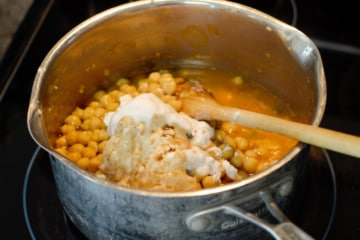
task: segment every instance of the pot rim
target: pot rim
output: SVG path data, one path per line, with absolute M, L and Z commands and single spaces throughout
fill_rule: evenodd
M 306 40 L 317 59 L 316 70 L 315 74 L 318 78 L 316 82 L 318 95 L 316 101 L 314 116 L 311 125 L 319 125 L 324 114 L 326 102 L 326 85 L 324 72 L 322 62 L 319 51 L 314 43 L 304 34 L 294 27 L 265 13 L 251 7 L 242 4 L 229 1 L 213 0 L 191 0 L 187 1 L 169 0 L 140 0 L 119 5 L 103 11 L 85 20 L 73 28 L 58 41 L 51 49 L 45 57 L 37 71 L 31 95 L 27 118 L 27 123 L 30 134 L 37 144 L 67 167 L 74 171 L 78 172 L 92 182 L 122 191 L 134 194 L 155 197 L 173 197 L 171 198 L 202 196 L 212 194 L 217 194 L 221 192 L 228 191 L 243 187 L 258 181 L 281 168 L 295 157 L 307 144 L 299 142 L 289 153 L 268 168 L 245 179 L 238 182 L 228 183 L 218 187 L 193 191 L 170 192 L 158 191 L 152 191 L 120 186 L 113 182 L 102 179 L 83 169 L 51 149 L 44 133 L 37 133 L 35 129 L 41 127 L 40 90 L 49 67 L 61 53 L 79 37 L 93 27 L 124 13 L 140 11 L 146 9 L 160 6 L 181 5 L 207 5 L 213 8 L 218 8 L 244 14 L 266 24 L 270 28 L 278 32 L 286 42 L 286 33 L 290 32 Z

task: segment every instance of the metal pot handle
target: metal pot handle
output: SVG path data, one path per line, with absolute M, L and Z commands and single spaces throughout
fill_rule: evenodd
M 223 213 L 238 217 L 256 225 L 266 231 L 274 237 L 274 239 L 281 240 L 314 240 L 311 236 L 297 226 L 289 220 L 286 216 L 279 208 L 273 199 L 269 191 L 263 190 L 259 192 L 260 197 L 265 204 L 267 209 L 276 219 L 280 223 L 276 224 L 272 224 L 260 218 L 254 214 L 244 210 L 232 203 L 228 203 L 208 209 L 196 212 L 187 219 L 187 224 L 190 229 L 193 229 L 193 223 L 207 215 L 213 213 L 221 211 Z
M 233 204 L 224 204 L 224 212 L 231 215 L 239 217 L 260 227 L 265 230 L 272 235 L 275 239 L 284 240 L 297 240 L 295 239 L 307 240 L 314 239 L 309 235 L 290 221 L 282 211 L 280 210 L 268 191 L 260 191 L 259 194 L 261 198 L 264 202 L 266 206 L 269 211 L 279 222 L 278 224 L 271 224 L 267 222 L 253 214 L 246 211 L 238 207 Z

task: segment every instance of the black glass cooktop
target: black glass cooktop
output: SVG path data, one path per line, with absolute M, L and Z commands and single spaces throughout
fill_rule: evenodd
M 104 0 L 59 1 L 53 0 L 35 0 L 23 22 L 20 26 L 0 66 L 0 154 L 1 164 L 0 171 L 2 195 L 1 199 L 2 235 L 9 239 L 85 239 L 63 212 L 57 196 L 55 185 L 50 168 L 49 157 L 47 153 L 39 149 L 30 136 L 26 124 L 26 116 L 32 84 L 37 68 L 51 47 L 69 30 L 82 21 L 98 12 L 126 1 Z M 325 114 L 321 126 L 353 134 L 360 135 L 360 45 L 360 34 L 356 27 L 359 23 L 355 1 L 345 0 L 340 2 L 300 0 L 268 0 L 250 1 L 244 0 L 239 2 L 256 8 L 297 27 L 311 38 L 318 45 L 323 61 L 327 80 L 328 96 Z M 360 201 L 360 163 L 359 159 L 328 151 L 323 151 L 315 148 L 307 168 L 307 191 L 301 197 L 302 201 L 292 220 L 317 239 L 360 239 L 359 205 Z

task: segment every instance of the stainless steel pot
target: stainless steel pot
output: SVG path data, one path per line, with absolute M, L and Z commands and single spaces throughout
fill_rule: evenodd
M 152 192 L 125 188 L 95 177 L 55 152 L 53 148 L 57 130 L 65 116 L 71 112 L 76 105 L 82 104 L 99 88 L 112 84 L 104 78 L 104 72 L 117 72 L 123 76 L 130 76 L 162 68 L 173 70 L 185 69 L 189 77 L 199 77 L 216 72 L 239 74 L 270 89 L 295 109 L 303 122 L 316 125 L 320 123 L 325 108 L 326 88 L 321 58 L 317 48 L 308 37 L 296 29 L 268 15 L 243 5 L 227 1 L 209 0 L 185 1 L 158 0 L 154 1 L 136 1 L 107 10 L 85 21 L 66 34 L 50 51 L 38 69 L 33 86 L 28 112 L 28 128 L 34 140 L 49 153 L 59 196 L 65 211 L 77 227 L 90 239 L 224 239 L 257 239 L 261 237 L 292 238 L 311 238 L 290 222 L 282 212 L 289 212 L 299 191 L 308 155 L 308 146 L 300 143 L 286 156 L 269 168 L 242 181 L 211 189 L 189 192 Z M 274 215 L 280 224 L 268 225 L 266 221 L 273 222 Z

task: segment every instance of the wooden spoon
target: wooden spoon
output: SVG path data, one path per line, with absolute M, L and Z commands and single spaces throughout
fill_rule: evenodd
M 331 130 L 311 125 L 300 123 L 250 111 L 224 106 L 218 103 L 214 99 L 207 97 L 184 97 L 182 100 L 182 111 L 199 120 L 215 120 L 226 121 L 249 127 L 277 133 L 294 138 L 302 142 L 355 157 L 360 158 L 360 137 Z

